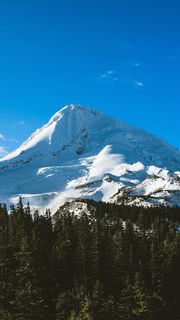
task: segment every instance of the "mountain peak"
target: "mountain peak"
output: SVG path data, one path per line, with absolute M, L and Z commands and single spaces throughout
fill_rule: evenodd
M 25 157 L 24 152 L 36 154 L 44 155 L 48 153 L 48 157 L 53 154 L 60 154 L 60 149 L 64 150 L 73 143 L 76 143 L 78 139 L 80 140 L 84 140 L 84 132 L 91 129 L 93 127 L 98 127 L 98 123 L 102 125 L 102 124 L 107 117 L 101 113 L 99 113 L 93 110 L 83 106 L 75 104 L 70 104 L 65 106 L 54 114 L 50 119 L 49 122 L 39 129 L 38 129 L 18 148 L 0 160 L 0 163 L 11 160 L 18 163 Z M 40 158 L 33 156 L 30 158 L 35 159 Z M 82 132 L 83 137 L 80 136 Z M 45 158 L 47 159 L 47 154 Z M 18 158 L 21 157 L 21 160 Z
M 96 115 L 99 113 L 91 109 L 84 106 L 83 106 L 76 104 L 68 104 L 58 111 L 53 115 L 49 122 L 52 123 L 52 122 L 60 120 L 64 115 L 69 116 L 73 113 L 83 114 L 83 113 Z
M 50 206 L 54 207 L 66 198 L 86 197 L 106 201 L 117 201 L 125 193 L 129 192 L 130 198 L 150 196 L 150 203 L 154 202 L 157 197 L 160 202 L 168 198 L 171 203 L 179 203 L 179 173 L 173 172 L 179 170 L 180 160 L 180 152 L 173 147 L 145 131 L 80 105 L 70 104 L 55 113 L 48 123 L 41 128 L 36 130 L 20 147 L 0 161 L 0 177 L 2 182 L 0 188 L 0 202 L 2 202 L 2 196 L 13 201 L 15 195 L 19 196 L 20 194 L 35 206 Z
M 140 161 L 146 165 L 156 165 L 162 167 L 172 168 L 178 171 L 179 167 L 180 152 L 173 147 L 160 140 L 160 139 L 148 133 L 143 130 L 107 116 L 102 113 L 77 104 L 70 104 L 65 106 L 53 115 L 49 122 L 41 128 L 36 130 L 21 146 L 10 154 L 0 160 L 1 166 L 15 167 L 31 163 L 35 166 L 61 165 L 67 161 L 74 161 L 77 157 L 90 155 L 93 156 L 97 154 L 108 145 L 112 146 L 112 152 L 121 155 L 122 161 L 127 161 L 131 163 Z
M 76 104 L 68 104 L 54 114 L 48 123 L 50 125 L 55 122 L 57 122 L 63 118 L 64 120 L 69 122 L 72 118 L 72 121 L 78 121 L 78 122 L 84 118 L 86 121 L 91 119 L 93 117 L 102 117 L 102 115 L 101 113 L 89 108 Z

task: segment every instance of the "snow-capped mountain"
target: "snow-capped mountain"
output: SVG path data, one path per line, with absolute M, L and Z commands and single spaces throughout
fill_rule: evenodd
M 152 204 L 180 204 L 180 151 L 145 131 L 87 108 L 75 105 L 68 105 L 56 113 L 46 125 L 36 131 L 16 150 L 0 160 L 0 202 L 6 201 L 15 202 L 20 195 L 35 207 L 50 207 L 55 209 L 67 199 L 82 198 L 91 198 L 97 200 L 132 203 L 147 205 Z

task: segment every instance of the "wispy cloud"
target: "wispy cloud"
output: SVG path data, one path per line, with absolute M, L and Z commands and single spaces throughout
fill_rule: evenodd
M 144 87 L 144 83 L 142 81 L 138 81 L 134 80 L 133 82 L 136 87 Z
M 133 61 L 129 62 L 129 65 L 136 68 L 140 67 L 142 64 L 143 63 L 137 62 L 131 62 Z
M 5 141 L 6 141 L 6 140 L 5 136 L 1 133 L 0 134 L 0 140 Z
M 24 120 L 20 120 L 18 123 L 18 125 L 22 125 L 21 126 L 25 125 L 25 121 Z
M 14 121 L 13 128 L 17 129 L 24 126 L 26 123 L 23 119 L 21 120 L 19 120 L 15 122 Z
M 101 73 L 100 78 L 105 79 L 109 76 L 105 73 L 103 74 L 102 75 Z
M 9 137 L 4 136 L 1 132 L 0 135 L 0 141 L 5 143 L 6 144 L 9 142 L 13 142 L 18 143 L 19 141 L 19 140 L 15 138 Z
M 143 88 L 144 86 L 144 82 L 139 80 L 136 80 L 128 76 L 128 74 L 123 75 L 118 72 L 119 71 L 111 70 L 107 70 L 107 71 L 101 74 L 99 78 L 105 83 L 112 84 L 115 80 L 115 82 L 119 81 L 119 83 L 121 83 L 125 85 L 131 86 L 131 87 L 133 86 L 137 88 Z M 135 63 L 134 67 L 135 66 L 136 67 L 140 66 L 140 63 Z
M 15 142 L 17 145 L 18 141 L 14 138 L 4 136 L 1 132 L 0 134 L 0 158 L 4 157 L 5 156 L 9 153 L 12 148 Z
M 118 79 L 119 78 L 115 75 L 117 75 L 117 71 L 113 70 L 107 70 L 107 71 L 103 73 L 100 75 L 100 79 L 102 79 L 112 81 L 117 81 Z
M 113 74 L 117 72 L 113 70 L 108 70 L 107 73 L 108 75 L 112 75 Z
M 0 146 L 0 157 L 2 157 L 8 154 L 8 149 L 6 147 Z

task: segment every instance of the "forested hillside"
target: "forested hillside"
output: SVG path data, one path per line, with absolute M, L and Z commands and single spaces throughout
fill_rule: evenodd
M 180 319 L 180 235 L 179 231 L 180 219 L 180 211 L 178 207 L 172 208 L 165 207 L 147 208 L 129 207 L 90 201 L 84 202 L 86 210 L 77 210 L 75 205 L 66 203 L 52 218 L 48 209 L 44 215 L 36 212 L 32 214 L 29 205 L 24 207 L 20 198 L 17 207 L 12 207 L 10 215 L 3 204 L 0 208 L 0 319 L 5 320 L 115 320 L 159 320 Z

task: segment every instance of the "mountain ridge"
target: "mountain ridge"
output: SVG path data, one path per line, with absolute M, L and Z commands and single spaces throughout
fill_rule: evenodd
M 169 145 L 159 138 L 145 131 L 91 109 L 77 105 L 71 105 L 66 106 L 54 114 L 42 128 L 36 130 L 19 148 L 0 160 L 0 177 L 2 182 L 6 180 L 7 186 L 3 189 L 0 183 L 0 201 L 5 198 L 11 202 L 15 201 L 20 194 L 26 199 L 38 206 L 38 198 L 42 204 L 44 198 L 49 200 L 44 202 L 44 206 L 58 205 L 64 197 L 73 198 L 79 197 L 92 198 L 105 201 L 118 201 L 123 190 L 131 196 L 146 196 L 148 188 L 152 189 L 152 195 L 159 188 L 166 200 L 172 198 L 172 192 L 178 192 L 175 203 L 179 203 L 179 182 L 180 152 L 174 147 Z M 169 203 L 159 195 L 162 203 Z M 154 197 L 153 202 L 158 203 L 159 197 Z M 157 184 L 158 188 L 152 187 Z M 80 186 L 86 185 L 85 189 Z M 157 183 L 155 176 L 159 179 Z M 174 200 L 169 202 L 174 204 Z M 105 179 L 106 174 L 109 178 Z

